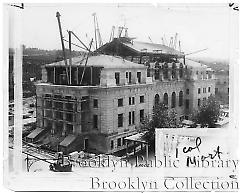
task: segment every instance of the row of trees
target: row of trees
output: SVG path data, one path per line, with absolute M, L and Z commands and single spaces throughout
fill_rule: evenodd
M 154 147 L 155 141 L 155 128 L 177 128 L 182 127 L 181 122 L 177 120 L 177 114 L 175 110 L 169 110 L 166 106 L 165 104 L 161 103 L 154 105 L 152 117 L 146 117 L 143 122 L 140 128 L 140 132 L 146 132 L 143 137 L 150 145 Z M 192 127 L 196 127 L 198 123 L 201 127 L 215 127 L 215 123 L 218 121 L 220 114 L 220 104 L 216 99 L 214 96 L 210 96 L 200 107 L 197 111 L 194 112 L 191 116 L 192 121 L 195 123 Z

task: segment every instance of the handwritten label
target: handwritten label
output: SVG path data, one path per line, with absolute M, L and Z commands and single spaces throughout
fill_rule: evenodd
M 238 11 L 239 11 L 239 7 L 234 3 L 229 3 L 229 7 L 232 7 L 233 10 Z

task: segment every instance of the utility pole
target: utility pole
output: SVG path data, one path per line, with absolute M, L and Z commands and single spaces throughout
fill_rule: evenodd
M 69 67 L 70 73 L 69 72 L 70 76 L 70 81 L 69 82 L 71 86 L 72 83 L 72 68 L 71 70 L 72 64 L 72 55 L 71 40 L 71 36 L 72 32 L 70 31 L 68 31 L 69 37 L 69 58 L 70 56 L 69 60 L 70 68 Z
M 64 43 L 62 32 L 60 17 L 61 16 L 59 12 L 57 12 L 56 15 L 58 22 L 59 30 L 60 34 L 61 42 L 63 53 L 64 60 L 66 68 L 67 82 L 69 85 L 69 77 L 68 70 L 68 66 L 66 58 L 66 55 Z

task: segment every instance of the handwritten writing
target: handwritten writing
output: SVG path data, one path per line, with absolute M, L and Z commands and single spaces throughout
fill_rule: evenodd
M 239 11 L 239 7 L 234 5 L 236 4 L 234 3 L 229 3 L 229 7 L 232 7 L 234 9 L 232 10 Z
M 183 149 L 183 152 L 186 153 L 190 152 L 195 149 L 197 149 L 200 153 L 199 147 L 201 144 L 201 138 L 199 137 L 197 137 L 195 141 L 195 145 L 197 145 L 195 147 L 191 147 L 191 146 L 187 148 L 188 147 L 184 147 Z

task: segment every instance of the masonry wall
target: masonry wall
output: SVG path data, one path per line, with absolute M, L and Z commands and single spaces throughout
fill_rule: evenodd
M 101 86 L 73 86 L 44 84 L 37 84 L 37 126 L 41 128 L 45 128 L 48 122 L 52 123 L 52 130 L 57 129 L 55 124 L 59 121 L 58 120 L 54 120 L 56 116 L 56 111 L 52 108 L 53 118 L 46 117 L 45 113 L 46 94 L 52 95 L 60 95 L 64 98 L 68 96 L 73 98 L 74 104 L 76 108 L 75 117 L 73 123 L 73 134 L 80 136 L 81 144 L 80 148 L 84 148 L 84 140 L 88 138 L 88 143 L 89 149 L 98 150 L 99 152 L 112 153 L 123 149 L 127 146 L 124 143 L 124 138 L 133 134 L 135 134 L 140 125 L 140 110 L 144 110 L 144 116 L 151 115 L 155 101 L 155 95 L 159 96 L 159 102 L 163 102 L 164 94 L 168 94 L 168 108 L 176 111 L 179 119 L 189 115 L 193 110 L 198 108 L 198 99 L 208 98 L 215 90 L 215 79 L 200 79 L 195 75 L 191 77 L 187 80 L 183 78 L 172 79 L 170 71 L 169 72 L 169 76 L 171 80 L 159 80 L 149 81 L 146 85 L 146 71 L 142 71 L 142 76 L 143 80 L 140 84 L 136 82 L 136 72 L 132 74 L 133 84 L 126 84 L 125 70 L 121 71 L 120 84 L 116 86 L 114 74 L 114 71 L 103 70 L 102 79 L 106 78 L 106 81 L 101 81 Z M 87 109 L 83 110 L 81 105 L 83 97 L 87 97 L 88 104 Z M 118 127 L 118 115 L 123 113 L 123 127 Z M 134 123 L 129 124 L 129 112 L 134 112 Z M 179 106 L 179 94 L 181 90 L 183 93 L 183 104 Z M 176 96 L 176 104 L 174 108 L 172 108 L 172 95 L 174 92 Z M 118 99 L 123 99 L 123 106 L 119 107 L 118 104 Z M 129 104 L 129 98 L 134 99 L 134 104 Z M 189 100 L 189 109 L 186 109 L 186 100 Z M 140 96 L 144 96 L 144 102 L 140 103 Z M 66 126 L 65 116 L 63 116 L 63 122 Z M 98 123 L 96 127 L 94 127 L 94 121 Z M 67 135 L 66 133 L 62 132 L 62 135 Z M 197 93 L 200 87 L 201 92 Z M 93 118 L 97 116 L 97 121 Z M 206 88 L 206 92 L 202 91 Z M 85 118 L 85 122 L 81 121 Z M 210 86 L 210 92 L 208 89 Z

